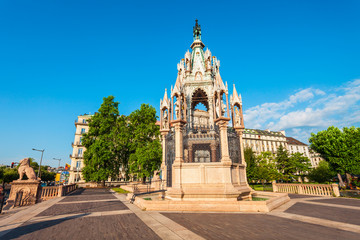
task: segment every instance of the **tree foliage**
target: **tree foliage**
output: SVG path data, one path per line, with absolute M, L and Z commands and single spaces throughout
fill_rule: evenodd
M 103 183 L 110 177 L 114 177 L 118 175 L 120 166 L 120 162 L 116 154 L 116 147 L 114 143 L 115 135 L 114 129 L 116 128 L 117 119 L 119 115 L 118 106 L 119 103 L 114 101 L 113 95 L 103 99 L 103 102 L 100 107 L 97 114 L 96 114 L 88 120 L 89 126 L 89 131 L 83 135 L 82 143 L 87 149 L 84 153 L 84 160 L 85 166 L 83 169 L 83 175 L 86 181 L 94 181 L 98 182 L 102 181 Z
M 162 150 L 159 138 L 160 135 L 159 128 L 156 124 L 156 109 L 147 104 L 142 104 L 140 109 L 133 111 L 129 116 L 119 115 L 118 106 L 118 102 L 115 102 L 113 95 L 103 99 L 103 103 L 96 114 L 88 120 L 89 124 L 89 131 L 84 136 L 82 140 L 83 144 L 86 149 L 84 153 L 84 160 L 85 166 L 83 169 L 83 175 L 86 181 L 105 182 L 109 177 L 114 178 L 118 176 L 120 172 L 120 167 L 127 170 L 127 173 L 140 178 L 148 177 L 152 175 L 154 171 L 158 169 L 161 163 Z
M 360 174 L 360 128 L 351 127 L 349 128 L 344 127 L 342 131 L 336 127 L 332 126 L 325 130 L 321 131 L 316 134 L 312 133 L 309 140 L 311 148 L 315 151 L 321 154 L 322 157 L 328 162 L 330 167 L 335 171 L 341 174 L 349 173 L 354 174 Z
M 289 154 L 287 150 L 280 145 L 278 149 L 277 150 L 276 158 L 275 158 L 278 171 L 282 174 L 282 179 L 285 181 L 290 181 L 297 176 L 301 175 L 305 175 L 309 171 L 311 166 L 310 161 L 308 158 L 301 153 L 297 152 L 290 155 Z
M 308 178 L 312 181 L 314 181 L 320 183 L 324 183 L 330 181 L 330 179 L 335 175 L 335 171 L 334 173 L 329 166 L 328 162 L 324 161 L 320 161 L 318 166 L 310 171 L 308 175 Z
M 244 156 L 246 163 L 246 172 L 248 181 L 250 182 L 253 180 L 255 180 L 257 167 L 256 164 L 256 158 L 255 154 L 251 148 L 250 147 L 246 147 L 244 150 Z
M 129 169 L 131 173 L 141 178 L 148 177 L 152 175 L 155 170 L 159 169 L 161 162 L 162 151 L 161 144 L 159 140 L 160 135 L 159 126 L 156 125 L 156 120 L 157 120 L 155 108 L 147 104 L 142 104 L 141 107 L 130 114 L 129 119 L 131 134 L 131 152 L 129 160 Z
M 261 154 L 256 157 L 256 167 L 254 173 L 254 179 L 259 180 L 263 182 L 265 181 L 269 182 L 275 180 L 279 180 L 282 176 L 282 174 L 278 171 L 275 156 L 270 152 L 262 152 Z

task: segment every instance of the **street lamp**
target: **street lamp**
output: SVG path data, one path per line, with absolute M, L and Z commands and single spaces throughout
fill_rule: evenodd
M 58 171 L 60 167 L 60 163 L 61 159 L 53 158 L 53 160 L 55 160 L 59 161 L 58 167 Z
M 41 158 L 38 171 L 37 178 L 41 177 L 41 167 L 43 155 L 43 153 L 45 149 L 40 150 L 38 149 L 33 148 L 32 150 L 42 152 L 41 157 Z

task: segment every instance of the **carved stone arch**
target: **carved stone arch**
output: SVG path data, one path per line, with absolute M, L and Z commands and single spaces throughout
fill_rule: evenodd
M 202 81 L 203 79 L 202 73 L 199 71 L 197 73 L 196 71 L 195 77 L 195 81 Z
M 194 110 L 198 103 L 202 103 L 206 108 L 208 112 L 209 110 L 209 101 L 208 95 L 205 90 L 204 90 L 201 88 L 197 88 L 197 89 L 193 91 L 191 99 L 191 109 Z

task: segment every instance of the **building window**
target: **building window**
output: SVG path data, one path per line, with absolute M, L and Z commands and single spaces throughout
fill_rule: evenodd
M 83 150 L 81 147 L 79 150 L 78 148 L 78 155 L 81 156 L 82 156 Z
M 81 130 L 81 134 L 85 133 L 85 128 L 82 128 Z
M 84 119 L 81 121 L 84 123 L 86 123 L 86 120 Z
M 76 168 L 77 170 L 80 169 L 81 163 L 81 161 L 77 161 L 76 164 Z
M 84 137 L 80 137 L 79 142 L 81 145 L 82 143 L 82 138 Z

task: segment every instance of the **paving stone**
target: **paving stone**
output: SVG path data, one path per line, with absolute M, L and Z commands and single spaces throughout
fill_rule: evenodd
M 307 198 L 312 198 L 314 197 L 315 198 L 320 196 L 305 195 L 301 194 L 289 194 L 287 195 L 291 198 L 290 199 Z
M 301 215 L 329 220 L 339 222 L 347 223 L 356 225 L 360 225 L 360 210 L 348 209 L 336 207 L 324 206 L 316 205 L 305 203 L 297 203 L 285 211 L 287 213 L 291 213 Z
M 169 218 L 193 232 L 207 239 L 219 239 L 223 240 L 228 239 L 262 239 L 286 240 L 291 239 L 313 239 L 322 240 L 337 239 L 358 240 L 359 236 L 357 233 L 349 232 L 317 225 L 282 218 L 263 214 L 233 214 L 211 213 L 161 213 L 165 216 Z
M 102 194 L 98 195 L 82 195 L 68 196 L 61 201 L 59 202 L 70 202 L 81 201 L 94 200 L 111 199 L 116 199 L 116 197 L 111 194 Z
M 97 239 L 132 239 L 136 240 L 141 239 L 146 239 L 150 240 L 155 239 L 161 239 L 134 214 L 125 214 L 123 215 L 117 215 L 97 217 L 64 219 L 58 220 L 54 220 L 43 222 L 36 222 L 26 223 L 5 235 L 0 239 L 4 240 L 11 239 L 41 240 L 72 239 L 82 239 L 86 240 Z
M 314 201 L 322 203 L 335 204 L 350 206 L 360 207 L 360 199 L 356 199 L 342 198 L 332 198 L 330 199 L 315 199 L 310 201 Z
M 65 204 L 60 204 L 54 205 L 44 211 L 38 215 L 36 216 L 43 216 L 58 215 L 76 213 L 80 213 L 101 212 L 106 211 L 123 210 L 127 210 L 128 208 L 121 202 L 117 200 L 108 200 L 110 201 L 99 202 L 77 203 L 69 204 L 63 205 Z

